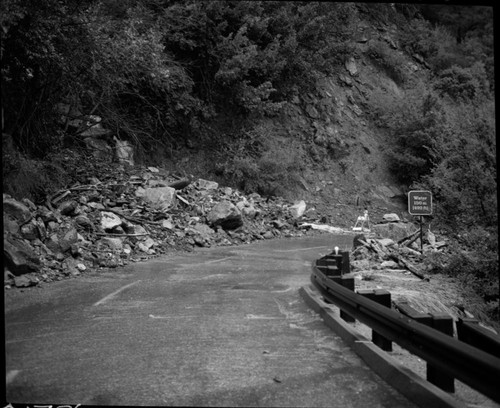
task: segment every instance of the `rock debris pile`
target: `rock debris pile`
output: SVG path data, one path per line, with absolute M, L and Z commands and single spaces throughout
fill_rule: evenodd
M 421 235 L 420 231 L 414 224 L 401 222 L 396 214 L 385 214 L 384 222 L 373 226 L 372 233 L 375 237 L 366 236 L 361 233 L 354 238 L 354 249 L 352 253 L 354 271 L 374 269 L 400 269 L 407 270 L 422 279 L 428 279 L 425 275 L 426 269 L 425 261 L 431 253 L 439 253 L 446 250 L 447 244 L 445 240 L 437 240 L 435 234 L 429 229 Z
M 295 237 L 315 233 L 308 223 L 301 225 L 299 221 L 313 221 L 304 214 L 306 203 L 288 203 L 280 198 L 265 198 L 255 193 L 247 196 L 232 188 L 220 186 L 214 181 L 173 176 L 157 168 L 125 168 L 120 166 L 99 178 L 88 176 L 85 183 L 77 183 L 48 197 L 44 205 L 37 205 L 26 199 L 19 201 L 7 195 L 3 195 L 5 282 L 7 286 L 26 287 L 80 275 L 84 271 L 121 266 L 178 250 L 191 252 L 194 248 L 248 243 L 252 241 L 284 237 Z

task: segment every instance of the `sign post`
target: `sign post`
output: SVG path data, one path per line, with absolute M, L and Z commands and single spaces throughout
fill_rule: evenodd
M 423 220 L 423 215 L 432 215 L 432 194 L 430 191 L 420 190 L 416 190 L 408 192 L 408 210 L 409 214 L 414 215 L 420 215 L 420 233 L 421 253 L 423 253 L 423 234 L 422 230 Z

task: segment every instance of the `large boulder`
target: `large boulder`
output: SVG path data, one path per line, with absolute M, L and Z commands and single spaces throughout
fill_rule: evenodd
M 27 222 L 31 217 L 31 212 L 29 208 L 24 204 L 14 199 L 4 199 L 3 202 L 3 213 L 11 218 L 21 224 Z
M 41 266 L 40 258 L 39 257 L 31 246 L 24 241 L 16 239 L 10 235 L 6 235 L 4 238 L 4 259 L 7 267 L 14 275 L 18 276 L 22 274 L 39 271 Z
M 293 217 L 293 218 L 297 219 L 301 217 L 305 213 L 306 207 L 306 203 L 302 200 L 301 200 L 297 202 L 292 206 L 290 208 L 290 212 Z
M 396 242 L 411 234 L 416 231 L 417 228 L 411 223 L 393 222 L 389 223 L 379 224 L 372 225 L 372 232 L 376 233 L 378 237 L 383 238 L 389 238 Z
M 169 187 L 156 187 L 152 188 L 148 188 L 144 190 L 143 199 L 150 204 L 152 208 L 157 209 L 155 210 L 165 211 L 173 207 L 176 203 L 176 192 L 175 188 Z
M 63 236 L 59 241 L 59 242 L 62 252 L 66 252 L 71 249 L 72 245 L 77 243 L 78 239 L 78 233 L 76 229 L 72 227 L 65 232 Z
M 235 205 L 228 201 L 222 201 L 214 206 L 207 216 L 208 223 L 213 226 L 221 226 L 225 230 L 230 230 L 235 229 L 243 225 L 241 213 Z

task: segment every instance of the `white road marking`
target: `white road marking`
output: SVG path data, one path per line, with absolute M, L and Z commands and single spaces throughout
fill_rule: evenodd
M 280 317 L 268 316 L 261 315 L 247 314 L 246 317 L 248 319 L 266 319 L 264 320 L 273 319 L 280 319 Z
M 122 287 L 108 295 L 103 298 L 94 304 L 93 306 L 97 306 L 104 303 L 119 293 L 128 288 L 140 282 L 140 280 L 131 283 Z
M 288 252 L 305 251 L 314 249 L 329 248 L 328 246 L 320 246 L 318 247 L 314 247 L 302 248 L 287 250 L 274 250 L 274 252 Z
M 20 370 L 10 370 L 6 375 L 6 383 L 7 385 L 11 383 L 20 372 Z
M 170 315 L 161 316 L 150 314 L 149 313 L 148 317 L 154 319 L 165 319 L 188 318 L 195 317 L 197 316 L 191 315 Z
M 209 264 L 214 263 L 221 262 L 225 260 L 233 258 L 234 257 L 230 256 L 228 257 L 227 257 L 219 259 L 203 262 L 202 264 Z

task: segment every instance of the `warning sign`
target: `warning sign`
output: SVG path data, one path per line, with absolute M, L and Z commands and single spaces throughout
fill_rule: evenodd
M 430 191 L 410 191 L 408 194 L 408 212 L 412 215 L 432 215 L 432 195 Z

